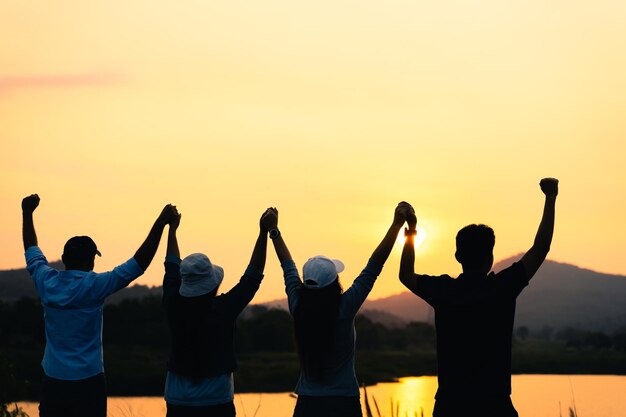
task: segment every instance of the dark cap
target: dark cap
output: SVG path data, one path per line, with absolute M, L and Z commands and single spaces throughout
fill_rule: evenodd
M 86 236 L 76 236 L 69 239 L 66 243 L 64 247 L 63 256 L 75 259 L 82 259 L 94 256 L 96 255 L 101 256 L 101 253 L 99 252 L 95 243 L 90 237 Z

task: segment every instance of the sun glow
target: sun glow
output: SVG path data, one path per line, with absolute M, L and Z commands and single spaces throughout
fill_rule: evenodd
M 423 228 L 418 225 L 417 228 L 417 233 L 414 239 L 414 245 L 415 249 L 418 249 L 425 240 L 427 236 L 426 232 Z M 398 235 L 397 241 L 403 245 L 404 245 L 405 239 L 404 233 L 402 230 Z

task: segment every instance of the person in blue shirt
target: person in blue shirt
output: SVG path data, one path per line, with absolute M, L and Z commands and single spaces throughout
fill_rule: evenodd
M 222 268 L 212 263 L 204 253 L 194 253 L 181 260 L 176 232 L 180 222 L 180 214 L 176 221 L 172 222 L 169 227 L 163 286 L 163 305 L 166 313 L 170 335 L 170 349 L 164 395 L 167 407 L 167 417 L 235 417 L 233 372 L 238 369 L 234 349 L 235 320 L 253 298 L 260 286 L 266 261 L 267 229 L 261 225 L 249 264 L 239 282 L 226 294 L 216 295 L 225 274 Z
M 33 213 L 41 201 L 37 193 L 22 199 L 23 227 L 23 241 L 27 266 L 44 309 L 46 343 L 42 365 L 44 375 L 42 383 L 39 413 L 41 417 L 74 416 L 106 417 L 106 390 L 104 374 L 102 344 L 103 304 L 106 297 L 127 286 L 147 269 L 156 252 L 165 226 L 177 218 L 178 214 L 175 206 L 166 205 L 152 227 L 146 239 L 131 259 L 108 272 L 94 273 L 95 256 L 102 256 L 94 241 L 89 236 L 75 236 L 68 240 L 64 247 L 62 259 L 66 270 L 60 271 L 50 267 L 38 244 L 33 218 Z
M 301 280 L 292 257 L 278 228 L 278 212 L 274 207 L 261 219 L 268 230 L 283 270 L 289 309 L 294 319 L 295 336 L 300 365 L 300 374 L 295 390 L 298 395 L 293 417 L 362 417 L 359 387 L 355 372 L 355 336 L 354 318 L 371 290 L 391 251 L 408 213 L 409 205 L 402 201 L 396 208 L 391 226 L 381 242 L 372 254 L 365 268 L 346 291 L 342 292 L 338 274 L 345 268 L 341 261 L 323 256 L 312 257 L 303 265 L 303 276 Z

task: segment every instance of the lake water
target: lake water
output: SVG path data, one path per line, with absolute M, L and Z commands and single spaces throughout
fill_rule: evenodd
M 626 376 L 588 375 L 514 375 L 512 379 L 513 401 L 521 417 L 560 417 L 559 402 L 562 416 L 569 416 L 568 407 L 575 405 L 580 417 L 626 417 Z M 399 416 L 420 416 L 422 408 L 426 417 L 431 417 L 437 385 L 436 377 L 411 377 L 402 379 L 394 383 L 383 383 L 367 388 L 367 393 L 373 409 L 375 399 L 383 416 L 391 417 L 391 402 L 399 408 Z M 296 400 L 288 393 L 249 393 L 236 395 L 235 402 L 238 417 L 259 417 L 291 417 Z M 108 401 L 108 417 L 165 417 L 165 403 L 161 397 L 111 397 Z M 37 403 L 23 403 L 20 404 L 31 417 L 38 417 Z

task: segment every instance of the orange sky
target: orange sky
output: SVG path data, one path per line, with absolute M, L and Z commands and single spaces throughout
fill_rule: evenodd
M 2 176 L 1 269 L 22 267 L 20 199 L 36 191 L 43 199 L 35 218 L 41 246 L 51 259 L 58 258 L 67 237 L 89 233 L 104 253 L 95 270 L 109 269 L 133 254 L 164 203 L 176 203 L 183 214 L 180 237 L 183 254 L 202 250 L 226 270 L 225 288 L 235 283 L 247 264 L 256 234 L 259 215 L 271 204 L 280 209 L 281 228 L 299 266 L 311 255 L 324 254 L 345 260 L 344 286 L 359 272 L 389 224 L 397 201 L 411 201 L 428 236 L 416 257 L 420 273 L 460 273 L 453 256 L 455 232 L 467 223 L 484 222 L 496 229 L 496 260 L 518 253 L 530 247 L 542 212 L 539 178 L 552 175 L 562 180 L 551 258 L 606 272 L 626 274 L 622 253 L 626 245 L 626 170 L 622 162 L 626 148 L 626 3 L 620 1 L 482 2 L 369 1 L 267 2 L 60 1 L 52 2 L 0 2 L 0 172 Z M 372 295 L 373 299 L 402 291 L 397 276 L 400 247 L 398 243 Z M 280 269 L 270 246 L 266 278 L 255 302 L 283 297 Z M 139 283 L 154 285 L 161 280 L 163 249 Z

